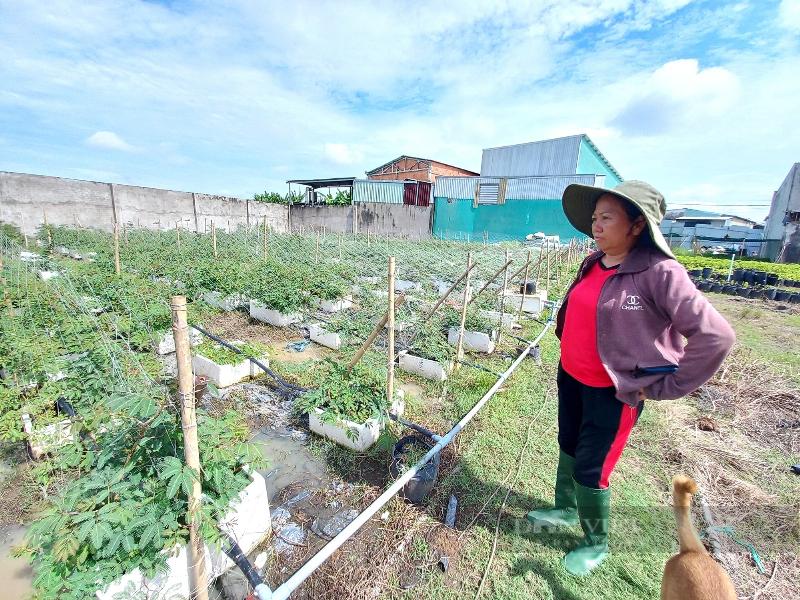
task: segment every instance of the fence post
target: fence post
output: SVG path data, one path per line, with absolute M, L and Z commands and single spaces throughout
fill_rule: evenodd
M 465 280 L 465 287 L 461 312 L 459 334 L 456 355 L 456 362 L 454 366 L 454 371 L 459 370 L 460 362 L 463 358 L 463 342 L 466 317 L 469 300 L 469 296 L 472 264 L 472 251 L 469 251 L 467 257 L 467 270 Z
M 521 294 L 521 298 L 519 312 L 520 317 L 522 317 L 524 302 L 526 296 L 530 262 L 531 260 L 531 250 L 528 250 L 528 254 L 522 286 Z M 549 258 L 548 260 L 548 278 L 549 276 Z M 548 283 L 548 289 L 550 287 Z
M 171 300 L 173 337 L 175 342 L 178 376 L 178 387 L 184 445 L 184 456 L 187 467 L 193 471 L 195 475 L 188 498 L 187 521 L 189 525 L 189 544 L 187 548 L 187 560 L 191 596 L 196 600 L 208 600 L 208 584 L 205 560 L 205 546 L 199 530 L 199 523 L 201 504 L 200 461 L 195 406 L 194 383 L 193 378 L 185 296 L 173 296 Z
M 393 402 L 394 392 L 395 329 L 395 257 L 390 255 L 388 269 L 388 312 L 387 325 L 388 333 L 387 388 L 387 405 L 390 410 Z
M 504 269 L 503 283 L 500 298 L 500 318 L 497 336 L 497 344 L 499 345 L 502 335 L 505 298 L 507 293 L 508 277 L 508 269 L 510 262 L 509 254 L 511 254 L 507 248 L 505 251 L 505 261 L 506 265 Z
M 121 273 L 119 246 L 119 225 L 115 221 L 113 232 L 114 253 L 115 267 L 115 272 L 118 277 Z

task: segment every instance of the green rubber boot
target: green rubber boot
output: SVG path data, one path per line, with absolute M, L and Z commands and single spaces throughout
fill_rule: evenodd
M 555 501 L 553 509 L 543 509 L 530 511 L 527 515 L 527 519 L 537 527 L 556 527 L 573 526 L 578 524 L 578 518 L 575 491 L 575 484 L 573 478 L 575 459 L 562 451 L 560 451 L 556 477 L 555 492 Z
M 579 520 L 585 536 L 578 546 L 564 557 L 564 566 L 571 574 L 579 576 L 587 574 L 602 563 L 608 555 L 608 531 L 610 500 L 610 488 L 599 489 L 582 486 L 576 482 L 575 487 Z

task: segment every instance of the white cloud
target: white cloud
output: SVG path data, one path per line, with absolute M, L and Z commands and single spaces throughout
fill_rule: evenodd
M 326 143 L 324 146 L 324 153 L 326 157 L 336 164 L 341 165 L 353 165 L 363 160 L 363 155 L 358 151 L 346 144 L 338 143 Z
M 97 131 L 86 139 L 85 143 L 90 146 L 98 148 L 116 150 L 127 152 L 135 151 L 135 148 L 126 142 L 119 136 L 115 133 L 110 131 Z
M 782 0 L 779 7 L 778 16 L 780 25 L 785 28 L 791 31 L 800 31 L 800 0 Z
M 668 62 L 659 68 L 646 80 L 641 83 L 641 88 L 611 123 L 627 135 L 650 135 L 671 133 L 680 126 L 693 126 L 724 115 L 725 111 L 738 99 L 740 85 L 736 75 L 723 67 L 712 67 L 701 70 L 697 59 L 684 59 Z

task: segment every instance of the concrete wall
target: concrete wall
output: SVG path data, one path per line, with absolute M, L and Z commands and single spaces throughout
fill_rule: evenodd
M 330 232 L 352 233 L 356 232 L 416 239 L 430 238 L 432 222 L 432 208 L 392 204 L 368 203 L 355 206 L 287 206 L 213 195 L 0 171 L 0 221 L 19 226 L 25 234 L 34 234 L 46 216 L 48 223 L 55 225 L 80 226 L 111 231 L 115 221 L 134 227 L 157 229 L 172 229 L 179 220 L 183 228 L 202 232 L 209 230 L 212 219 L 218 228 L 233 231 L 239 227 L 262 226 L 265 217 L 272 231 L 286 232 L 291 225 L 292 230 L 326 230 Z
M 13 224 L 21 228 L 24 233 L 33 234 L 46 217 L 48 223 L 56 225 L 80 226 L 112 231 L 114 221 L 131 226 L 158 229 L 173 229 L 179 220 L 183 228 L 201 231 L 209 229 L 212 219 L 220 229 L 230 230 L 251 225 L 261 225 L 265 216 L 272 231 L 286 231 L 288 226 L 288 208 L 284 206 L 222 196 L 159 189 L 8 172 L 0 172 L 0 221 Z
M 350 206 L 319 206 L 293 205 L 290 210 L 290 226 L 292 231 L 325 231 L 333 233 L 370 233 L 380 236 L 402 237 L 409 239 L 427 239 L 431 237 L 433 206 L 422 207 L 399 204 L 379 203 L 362 203 Z

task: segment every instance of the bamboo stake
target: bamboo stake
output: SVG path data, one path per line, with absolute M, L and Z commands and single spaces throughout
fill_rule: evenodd
M 476 263 L 469 266 L 465 271 L 450 287 L 443 296 L 439 298 L 436 304 L 427 312 L 423 318 L 422 323 L 426 322 L 436 311 L 452 292 L 459 284 L 463 280 L 467 277 L 469 273 L 477 264 Z
M 459 333 L 456 356 L 457 361 L 461 361 L 463 358 L 463 342 L 466 318 L 469 299 L 470 283 L 470 274 L 472 266 L 472 253 L 470 250 L 468 253 L 467 267 L 464 292 L 461 313 Z M 458 371 L 460 367 L 460 362 L 456 362 L 454 366 L 454 371 Z
M 268 235 L 267 218 L 265 214 L 263 225 L 263 258 L 266 260 L 268 257 Z
M 46 212 L 43 208 L 43 222 L 45 230 L 47 234 L 48 244 L 48 248 L 53 246 L 52 245 L 52 237 L 50 229 L 48 225 L 47 216 L 46 217 Z
M 218 257 L 217 246 L 217 242 L 216 229 L 215 224 L 213 220 L 211 220 L 211 232 L 212 238 L 213 254 L 216 259 Z
M 201 493 L 199 448 L 195 407 L 194 384 L 191 363 L 191 354 L 187 321 L 186 298 L 182 296 L 173 296 L 171 301 L 173 335 L 175 344 L 178 374 L 178 387 L 184 443 L 184 456 L 187 467 L 195 473 L 188 498 L 187 519 L 189 526 L 189 543 L 187 547 L 187 557 L 190 592 L 195 600 L 208 600 L 208 582 L 205 561 L 205 545 L 199 530 L 200 526 Z
M 319 264 L 319 258 L 320 238 L 320 234 L 318 230 L 316 238 L 315 253 L 315 264 Z
M 123 231 L 123 235 L 124 243 L 127 247 L 128 243 L 128 229 L 125 222 L 122 226 Z
M 180 221 L 176 221 L 176 242 L 178 250 L 180 250 L 180 246 L 181 242 L 180 237 Z
M 387 406 L 391 407 L 393 402 L 394 394 L 394 372 L 395 350 L 395 267 L 395 257 L 390 255 L 388 270 L 388 307 L 387 320 L 388 338 L 387 381 Z
M 362 345 L 348 364 L 348 370 L 351 370 L 358 362 L 366 351 L 372 344 L 380 332 L 386 325 L 389 317 L 387 312 L 376 325 L 367 340 Z M 396 298 L 394 304 L 395 309 L 399 308 L 405 301 L 405 297 L 403 294 L 399 294 Z
M 27 251 L 28 248 L 29 250 L 29 245 L 28 238 L 27 234 L 24 234 L 24 245 Z
M 114 251 L 115 269 L 116 276 L 120 276 L 121 272 L 120 256 L 119 249 L 119 225 L 115 222 L 113 232 Z
M 507 279 L 507 271 L 508 267 L 513 261 L 509 257 L 509 253 L 506 249 L 506 261 L 504 265 L 499 268 L 495 273 L 484 285 L 479 291 L 470 298 L 469 304 L 471 304 L 476 300 L 478 296 L 486 290 L 490 284 L 494 282 L 497 277 L 505 270 Z M 504 284 L 503 292 L 505 292 L 505 282 Z
M 508 283 L 508 265 L 512 262 L 509 258 L 509 250 L 505 249 L 506 264 L 504 270 L 504 276 L 501 296 L 500 299 L 500 318 L 497 336 L 497 343 L 499 345 L 502 334 L 502 330 L 505 300 Z
M 551 286 L 550 287 L 551 275 L 551 255 L 549 239 L 546 244 L 547 276 L 546 285 L 546 289 L 549 290 Z
M 520 318 L 522 315 L 523 307 L 526 296 L 529 271 L 529 267 L 526 266 L 525 271 L 522 287 L 522 291 L 520 305 L 519 310 Z M 528 259 L 526 265 L 530 264 L 531 258 L 531 252 L 532 251 L 528 250 Z

